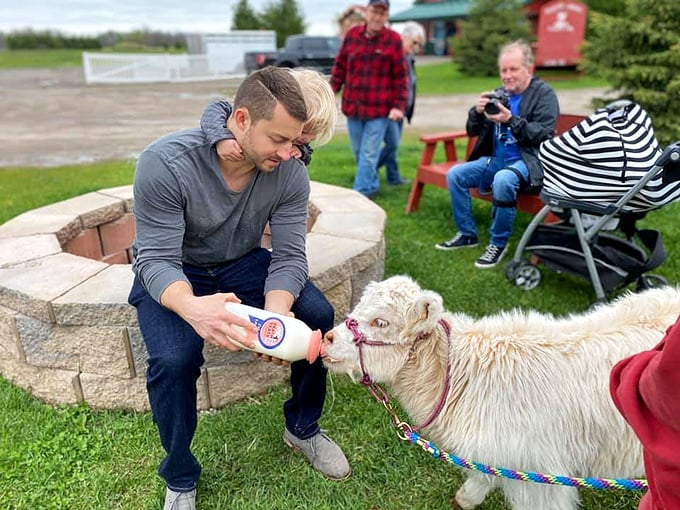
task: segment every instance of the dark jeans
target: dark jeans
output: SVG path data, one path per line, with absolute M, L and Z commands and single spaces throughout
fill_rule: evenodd
M 202 468 L 189 449 L 197 426 L 197 395 L 196 384 L 204 359 L 202 353 L 204 342 L 184 320 L 155 301 L 135 278 L 128 302 L 136 307 L 139 325 L 148 353 L 147 387 L 154 421 L 157 425 L 162 445 L 167 454 L 159 466 L 158 472 L 172 490 L 188 491 L 196 486 Z M 270 253 L 264 249 L 257 249 L 238 260 L 209 268 L 184 265 L 184 272 L 192 283 L 195 295 L 207 295 L 219 292 L 234 292 L 245 304 L 262 308 L 264 304 L 264 284 L 270 260 Z M 284 405 L 285 425 L 291 433 L 303 439 L 313 436 L 319 431 L 319 420 L 326 396 L 326 370 L 318 358 L 313 365 L 303 360 L 291 364 L 291 378 L 292 396 Z M 319 329 L 324 333 L 332 328 L 334 317 L 333 308 L 322 293 L 308 281 L 292 308 L 295 317 L 303 321 L 312 329 Z

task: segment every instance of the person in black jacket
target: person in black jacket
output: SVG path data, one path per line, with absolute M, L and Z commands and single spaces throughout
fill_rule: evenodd
M 478 246 L 478 234 L 471 210 L 470 188 L 479 188 L 480 192 L 493 194 L 492 221 L 490 231 L 490 241 L 485 251 L 475 262 L 475 267 L 488 268 L 498 264 L 507 251 L 507 243 L 511 234 L 516 210 L 518 191 L 536 191 L 542 186 L 543 172 L 538 157 L 539 146 L 545 140 L 553 137 L 559 112 L 557 96 L 549 85 L 533 76 L 534 60 L 530 44 L 521 40 L 507 44 L 500 49 L 498 62 L 502 88 L 481 94 L 476 103 L 469 111 L 466 127 L 468 135 L 479 137 L 467 163 L 452 166 L 447 175 L 447 184 L 451 199 L 451 209 L 458 231 L 452 239 L 437 244 L 436 249 L 447 250 Z

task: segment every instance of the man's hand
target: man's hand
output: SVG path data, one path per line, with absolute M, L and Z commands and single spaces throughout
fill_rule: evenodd
M 274 357 L 256 352 L 253 352 L 253 355 L 256 359 L 267 362 L 271 362 L 275 365 L 286 367 L 291 365 L 289 361 Z
M 265 304 L 264 309 L 276 313 L 290 317 L 294 317 L 294 313 L 290 309 L 294 302 L 294 296 L 288 292 L 283 290 L 271 290 L 265 296 Z M 289 366 L 291 362 L 263 354 L 257 353 L 253 353 L 255 357 L 263 361 L 270 362 L 276 365 L 283 366 Z
M 190 305 L 184 308 L 182 316 L 204 340 L 217 346 L 234 352 L 241 350 L 242 346 L 251 349 L 255 346 L 255 341 L 257 333 L 257 327 L 249 321 L 237 314 L 228 311 L 225 307 L 227 302 L 235 302 L 239 304 L 240 300 L 232 293 L 219 293 L 207 296 L 195 297 L 190 301 Z
M 208 342 L 231 351 L 240 351 L 243 345 L 248 348 L 254 348 L 257 332 L 257 327 L 237 314 L 228 311 L 225 306 L 228 302 L 240 303 L 240 299 L 234 293 L 220 293 L 199 297 L 195 296 L 189 284 L 183 281 L 177 281 L 170 284 L 164 291 L 160 297 L 161 305 L 175 312 L 191 326 L 201 338 Z
M 221 159 L 234 162 L 238 161 L 242 161 L 244 158 L 240 145 L 235 140 L 229 139 L 225 139 L 217 142 L 215 146 L 218 155 Z
M 492 115 L 485 113 L 486 118 L 496 123 L 507 124 L 512 117 L 511 111 L 498 101 L 497 106 L 499 113 Z
M 404 116 L 403 111 L 400 110 L 395 108 L 392 108 L 388 114 L 388 118 L 393 121 L 398 121 L 402 120 Z
M 489 99 L 488 95 L 492 94 L 491 90 L 480 94 L 475 105 L 475 110 L 478 114 L 482 114 L 484 113 L 486 104 L 488 103 L 490 99 Z

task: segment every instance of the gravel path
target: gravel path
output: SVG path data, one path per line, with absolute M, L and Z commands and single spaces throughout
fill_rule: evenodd
M 218 81 L 129 85 L 86 85 L 80 68 L 61 68 L 0 71 L 0 94 L 4 98 L 0 123 L 0 167 L 19 166 L 33 166 L 46 167 L 108 159 L 134 157 L 154 139 L 170 131 L 197 125 L 206 104 L 213 99 L 232 95 L 238 82 Z M 461 95 L 418 97 L 413 122 L 405 129 L 416 132 L 430 132 L 463 128 L 467 111 L 477 95 Z M 562 112 L 586 114 L 592 111 L 589 105 L 590 97 L 603 94 L 603 89 L 589 89 L 558 93 Z M 345 130 L 345 121 L 341 118 L 338 123 L 338 131 Z

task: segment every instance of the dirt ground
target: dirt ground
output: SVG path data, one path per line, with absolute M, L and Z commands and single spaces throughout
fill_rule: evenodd
M 157 137 L 177 129 L 197 126 L 205 106 L 213 99 L 231 96 L 238 82 L 214 81 L 128 85 L 86 85 L 82 70 L 77 68 L 0 71 L 0 94 L 4 98 L 0 118 L 0 167 L 21 166 L 46 167 L 108 159 L 134 157 Z M 431 132 L 463 128 L 467 111 L 477 95 L 451 95 L 432 97 L 418 96 L 413 122 L 405 129 L 416 132 Z M 562 112 L 586 114 L 592 111 L 589 105 L 591 97 L 603 94 L 602 88 L 558 93 Z M 345 119 L 339 118 L 337 131 L 345 131 Z

